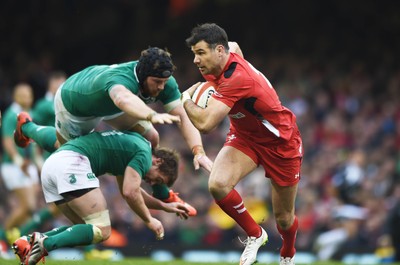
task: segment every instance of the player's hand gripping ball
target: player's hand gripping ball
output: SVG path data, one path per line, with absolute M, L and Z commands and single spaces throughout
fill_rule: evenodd
M 200 107 L 202 108 L 206 108 L 207 106 L 208 101 L 211 96 L 215 91 L 216 89 L 216 85 L 213 83 L 208 81 L 206 82 L 202 82 L 196 89 L 192 96 L 192 101 Z

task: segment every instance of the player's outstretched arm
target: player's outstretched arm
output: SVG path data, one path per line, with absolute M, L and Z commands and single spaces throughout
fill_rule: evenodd
M 164 202 L 150 195 L 143 189 L 141 189 L 143 198 L 144 198 L 145 203 L 149 209 L 153 209 L 162 210 L 166 212 L 172 213 L 176 213 L 181 219 L 186 219 L 189 217 L 188 214 L 189 210 L 185 204 L 177 202 L 167 203 Z
M 188 146 L 191 150 L 194 156 L 193 163 L 195 170 L 197 170 L 202 167 L 210 173 L 213 163 L 207 156 L 204 150 L 200 133 L 192 123 L 189 118 L 185 110 L 181 104 L 180 104 L 173 109 L 169 113 L 180 117 L 181 121 L 178 125 L 185 140 Z
M 174 122 L 180 122 L 180 118 L 166 113 L 158 113 L 149 107 L 138 97 L 122 85 L 116 85 L 110 89 L 109 93 L 110 97 L 116 106 L 124 112 L 133 117 L 140 120 L 148 120 L 155 124 L 163 124 L 167 123 L 170 124 Z
M 159 240 L 163 239 L 164 235 L 164 229 L 162 223 L 158 220 L 152 216 L 144 201 L 141 190 L 141 177 L 137 171 L 132 168 L 128 166 L 125 170 L 124 176 L 123 178 L 117 177 L 117 179 L 121 193 L 131 209 L 143 220 L 147 227 L 155 233 L 157 239 Z

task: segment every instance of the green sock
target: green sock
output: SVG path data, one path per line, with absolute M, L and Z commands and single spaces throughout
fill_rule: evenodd
M 64 231 L 70 227 L 71 226 L 60 226 L 62 227 L 55 228 L 49 231 L 44 233 L 44 235 L 48 236 L 48 237 L 56 235 Z
M 72 247 L 85 245 L 92 244 L 93 238 L 93 228 L 91 224 L 79 224 L 71 226 L 62 232 L 55 235 L 49 237 L 43 241 L 43 245 L 46 250 L 49 251 L 60 248 L 67 247 Z
M 83 247 L 84 252 L 88 252 L 94 249 L 95 249 L 95 245 L 93 244 L 88 245 Z
M 56 142 L 57 138 L 56 137 L 56 129 L 55 127 L 47 126 L 39 126 L 37 125 L 33 122 L 29 122 L 23 125 L 22 125 L 21 129 L 24 135 L 28 137 L 33 139 L 38 145 L 44 149 L 49 152 L 53 152 L 57 149 L 54 146 Z
M 162 200 L 168 199 L 169 197 L 169 190 L 170 190 L 168 186 L 164 184 L 154 184 L 156 185 L 152 185 L 153 195 L 156 198 Z
M 40 227 L 40 225 L 44 223 L 46 221 L 52 218 L 53 216 L 49 209 L 47 208 L 43 208 L 45 209 L 42 209 L 38 212 L 33 215 L 29 222 L 25 224 L 19 228 L 21 235 L 24 235 L 36 230 Z

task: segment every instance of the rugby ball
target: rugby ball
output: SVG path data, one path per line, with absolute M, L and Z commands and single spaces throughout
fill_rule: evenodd
M 214 83 L 207 81 L 206 82 L 202 82 L 196 89 L 192 97 L 192 101 L 197 105 L 202 108 L 206 108 L 207 106 L 208 101 L 211 96 L 215 91 L 216 90 L 216 86 Z

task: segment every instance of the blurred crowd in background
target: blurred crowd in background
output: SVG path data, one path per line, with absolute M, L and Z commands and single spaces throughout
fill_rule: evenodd
M 190 49 L 183 44 L 192 27 L 202 22 L 216 22 L 226 29 L 230 39 L 238 42 L 246 58 L 270 80 L 285 106 L 295 112 L 303 139 L 304 156 L 296 209 L 300 224 L 296 242 L 297 249 L 315 253 L 321 259 L 340 258 L 345 252 L 369 252 L 384 256 L 400 245 L 400 196 L 400 73 L 399 55 L 400 39 L 400 21 L 397 12 L 400 5 L 394 1 L 376 2 L 354 1 L 253 1 L 204 1 L 198 0 L 119 1 L 29 1 L 20 7 L 13 0 L 0 3 L 0 29 L 3 37 L 0 43 L 0 107 L 2 111 L 12 102 L 12 91 L 16 83 L 23 81 L 33 86 L 36 101 L 46 93 L 46 81 L 51 72 L 61 70 L 70 75 L 88 65 L 117 63 L 138 58 L 141 50 L 150 46 L 167 47 L 178 69 L 174 74 L 182 91 L 202 78 L 194 65 Z M 103 190 L 107 196 L 113 224 L 118 240 L 106 242 L 104 247 L 128 247 L 144 254 L 155 248 L 167 248 L 172 250 L 196 248 L 223 249 L 237 241 L 237 227 L 216 208 L 207 188 L 208 177 L 205 171 L 193 171 L 192 157 L 175 125 L 158 125 L 162 145 L 177 149 L 181 155 L 181 166 L 179 178 L 173 188 L 183 198 L 198 209 L 198 216 L 183 221 L 171 214 L 162 213 L 156 214 L 164 223 L 166 232 L 164 241 L 155 242 L 152 234 L 130 210 L 120 197 L 114 178 L 110 176 L 100 178 Z M 251 213 L 257 216 L 270 235 L 268 250 L 277 252 L 280 241 L 270 209 L 270 188 L 262 170 L 252 173 L 238 188 Z M 209 158 L 214 158 L 224 141 L 229 125 L 227 120 L 215 131 L 202 137 Z M 0 225 L 10 207 L 16 207 L 0 182 Z M 45 225 L 51 227 L 66 220 L 59 218 Z M 264 200 L 252 200 L 253 195 Z

